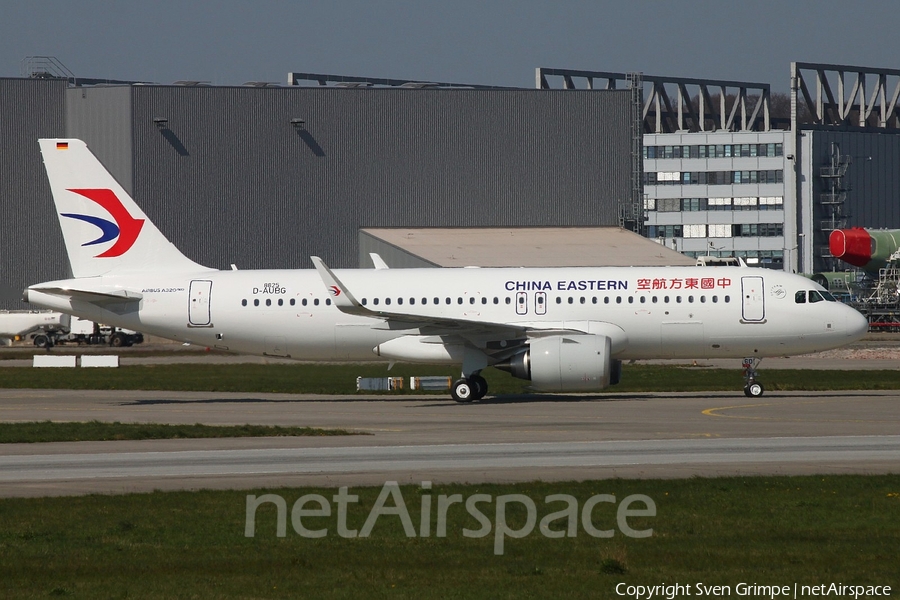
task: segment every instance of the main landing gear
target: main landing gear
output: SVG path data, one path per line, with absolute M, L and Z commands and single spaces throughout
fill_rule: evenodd
M 454 382 L 451 387 L 451 395 L 455 401 L 462 403 L 469 402 L 483 398 L 487 394 L 488 386 L 486 380 L 478 374 L 474 373 L 467 378 L 462 378 Z
M 764 391 L 763 385 L 757 381 L 757 368 L 762 359 L 758 358 L 745 358 L 743 361 L 743 374 L 745 381 L 744 392 L 747 397 L 759 397 L 763 395 Z

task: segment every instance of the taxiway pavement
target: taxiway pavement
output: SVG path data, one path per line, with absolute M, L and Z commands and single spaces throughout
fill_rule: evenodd
M 294 425 L 346 429 L 366 435 L 323 437 L 211 439 L 11 444 L 0 445 L 0 496 L 59 495 L 98 492 L 110 493 L 164 489 L 294 487 L 380 484 L 389 479 L 410 483 L 594 479 L 610 477 L 672 477 L 762 474 L 854 473 L 900 473 L 900 392 L 775 392 L 758 399 L 748 399 L 739 392 L 494 397 L 468 405 L 433 396 L 324 396 L 277 394 L 38 390 L 0 390 L 0 421 L 93 420 L 130 422 Z

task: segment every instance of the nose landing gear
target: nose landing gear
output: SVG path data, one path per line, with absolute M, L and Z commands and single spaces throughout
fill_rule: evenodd
M 757 381 L 758 374 L 756 370 L 762 359 L 758 358 L 745 358 L 743 361 L 743 374 L 745 381 L 744 392 L 747 397 L 759 397 L 763 395 L 764 391 L 763 385 Z

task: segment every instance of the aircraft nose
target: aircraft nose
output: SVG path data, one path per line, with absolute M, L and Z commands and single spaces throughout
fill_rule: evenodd
M 867 318 L 854 309 L 848 307 L 849 311 L 846 318 L 846 334 L 855 341 L 861 339 L 868 331 L 869 324 Z

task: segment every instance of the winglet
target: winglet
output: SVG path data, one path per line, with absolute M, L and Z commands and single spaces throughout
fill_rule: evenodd
M 376 270 L 380 270 L 389 269 L 389 266 L 387 264 L 379 254 L 374 252 L 369 254 L 371 259 Z
M 318 256 L 311 256 L 311 259 L 318 273 L 330 295 L 336 307 L 343 313 L 365 316 L 372 316 L 373 313 L 362 305 Z

